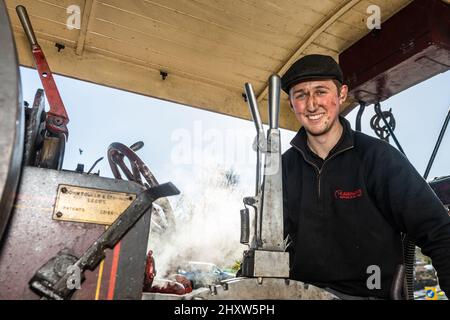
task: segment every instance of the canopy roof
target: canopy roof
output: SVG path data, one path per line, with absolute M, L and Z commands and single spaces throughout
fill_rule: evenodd
M 5 0 L 13 26 L 20 63 L 25 66 L 34 66 L 29 47 L 15 11 L 15 6 L 21 4 L 27 8 L 39 42 L 44 51 L 54 73 L 220 113 L 247 119 L 252 117 L 242 96 L 245 81 L 252 83 L 259 101 L 263 122 L 267 121 L 267 79 L 273 73 L 283 74 L 292 63 L 305 54 L 316 53 L 328 54 L 337 59 L 341 52 L 370 32 L 366 25 L 368 6 L 379 5 L 383 22 L 412 1 L 408 0 L 173 0 Z M 283 92 L 279 126 L 295 131 L 299 126 L 289 109 L 286 96 Z M 74 5 L 80 7 L 81 15 L 79 29 L 69 29 L 66 22 L 76 22 L 69 11 Z M 58 51 L 54 43 L 65 44 L 65 49 Z M 169 74 L 164 81 L 160 74 L 161 70 Z

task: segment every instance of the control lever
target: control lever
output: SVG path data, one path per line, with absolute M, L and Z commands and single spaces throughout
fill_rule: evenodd
M 265 139 L 264 131 L 259 113 L 256 99 L 251 85 L 246 82 L 245 87 L 248 103 L 257 132 L 256 141 L 257 160 L 256 177 L 256 189 L 255 196 L 243 198 L 244 205 L 253 207 L 255 211 L 255 217 L 252 231 L 250 231 L 249 214 L 247 207 L 241 211 L 241 244 L 249 244 L 249 250 L 244 251 L 242 266 L 242 275 L 246 277 L 265 277 L 288 278 L 289 274 L 289 255 L 285 251 L 287 242 L 283 237 L 283 204 L 281 158 L 281 145 L 279 125 L 280 96 L 281 82 L 280 77 L 274 74 L 269 77 L 269 109 L 269 128 Z M 261 180 L 261 157 L 264 152 L 264 173 Z M 251 234 L 253 239 L 249 240 Z
M 52 72 L 48 64 L 45 56 L 38 42 L 33 30 L 26 8 L 21 5 L 17 5 L 16 11 L 25 33 L 28 39 L 36 66 L 38 72 L 49 104 L 49 111 L 47 112 L 46 125 L 47 130 L 56 136 L 64 133 L 66 140 L 68 136 L 68 131 L 67 126 L 69 119 L 63 102 L 53 77 Z

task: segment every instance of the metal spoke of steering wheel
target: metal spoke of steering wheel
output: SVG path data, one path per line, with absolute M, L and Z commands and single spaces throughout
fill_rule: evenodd
M 147 188 L 159 185 L 159 183 L 150 170 L 135 152 L 143 146 L 142 142 L 136 143 L 129 147 L 121 143 L 115 142 L 108 147 L 108 160 L 113 174 L 116 179 L 122 179 L 120 171 L 121 170 L 128 180 L 133 181 L 147 187 Z M 161 198 L 154 202 L 163 210 L 169 228 L 175 226 L 175 221 L 172 208 L 167 198 Z M 123 159 L 127 158 L 131 167 L 131 171 Z M 155 214 L 156 221 L 163 221 L 162 217 L 156 218 Z M 143 176 L 146 182 L 142 181 L 141 175 Z M 157 212 L 157 210 L 153 209 L 153 213 Z M 158 227 L 164 228 L 158 223 Z

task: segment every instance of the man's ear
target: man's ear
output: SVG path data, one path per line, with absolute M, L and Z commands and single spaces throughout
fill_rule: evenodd
M 293 106 L 291 102 L 291 88 L 290 88 L 288 93 L 287 94 L 288 97 L 287 98 L 288 101 L 290 106 L 291 110 L 293 110 Z
M 339 96 L 339 101 L 341 105 L 346 101 L 348 93 L 348 86 L 346 85 L 342 85 L 341 88 Z
M 293 107 L 290 97 L 288 99 L 291 110 L 293 110 Z

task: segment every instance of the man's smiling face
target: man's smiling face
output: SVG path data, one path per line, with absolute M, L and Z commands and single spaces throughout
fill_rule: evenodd
M 341 88 L 340 93 L 333 80 L 313 80 L 298 83 L 290 89 L 290 101 L 297 119 L 307 132 L 313 136 L 320 136 L 330 131 L 338 122 L 338 117 L 341 104 L 345 101 L 348 88 L 344 84 Z

